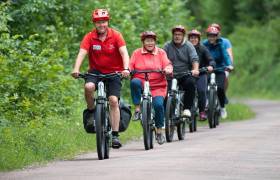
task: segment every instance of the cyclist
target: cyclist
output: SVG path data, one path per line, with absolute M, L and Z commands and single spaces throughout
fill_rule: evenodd
M 221 108 L 221 116 L 223 119 L 227 117 L 227 113 L 225 107 L 225 100 L 226 96 L 225 91 L 225 86 L 224 82 L 226 77 L 225 76 L 225 69 L 228 70 L 232 70 L 233 68 L 230 58 L 224 46 L 223 45 L 222 40 L 219 36 L 219 30 L 215 27 L 211 26 L 207 28 L 207 40 L 203 44 L 207 47 L 215 61 L 217 70 L 215 70 L 216 78 L 218 89 L 218 97 L 220 102 Z
M 233 58 L 232 45 L 229 39 L 224 37 L 221 37 L 224 47 L 225 47 L 230 57 L 232 63 L 233 65 Z M 228 71 L 224 72 L 226 73 L 225 86 L 225 90 L 229 89 L 228 88 L 229 82 L 229 73 Z M 211 26 L 216 27 L 219 31 L 220 32 L 219 35 L 221 36 L 221 30 L 222 30 L 220 25 L 216 23 L 213 23 L 209 25 L 209 27 Z M 226 105 L 228 102 L 228 100 L 226 96 Z
M 201 34 L 198 30 L 194 29 L 189 32 L 188 33 L 188 39 L 194 46 L 199 57 L 199 68 L 201 68 L 206 67 L 209 72 L 213 71 L 213 69 L 215 66 L 215 62 L 210 53 L 206 47 L 200 43 L 201 35 Z M 200 120 L 205 120 L 207 119 L 207 115 L 205 111 L 206 102 L 207 96 L 207 73 L 202 73 L 200 73 L 199 78 L 197 81 L 198 99 L 198 103 L 200 118 Z
M 72 74 L 73 78 L 77 78 L 79 74 L 80 67 L 86 55 L 88 55 L 89 59 L 89 72 L 94 73 L 100 73 L 105 74 L 112 73 L 117 71 L 121 71 L 123 76 L 126 77 L 130 75 L 129 68 L 129 56 L 127 51 L 126 44 L 120 32 L 108 27 L 110 17 L 108 11 L 105 9 L 95 9 L 92 14 L 92 21 L 95 26 L 93 30 L 85 35 L 81 43 L 80 48 L 74 67 Z M 120 97 L 121 83 L 120 77 L 116 77 L 109 80 L 108 89 L 108 96 L 110 107 L 110 113 L 112 129 L 112 148 L 119 148 L 122 146 L 119 140 L 118 136 L 120 116 L 119 105 L 118 101 Z M 100 80 L 94 77 L 86 78 L 86 82 L 84 87 L 85 91 L 85 99 L 87 103 L 87 109 L 85 110 L 87 113 L 87 118 L 93 117 L 94 108 L 94 104 L 93 93 L 96 89 L 97 83 Z
M 164 50 L 156 46 L 156 41 L 157 37 L 155 33 L 151 31 L 146 31 L 141 34 L 142 48 L 139 48 L 134 51 L 131 57 L 130 64 L 130 70 L 163 70 L 167 74 L 172 74 L 173 68 Z M 163 134 L 164 120 L 164 99 L 167 94 L 167 82 L 164 74 L 156 73 L 150 73 L 149 75 L 150 91 L 151 89 L 153 107 L 155 111 L 156 138 L 158 143 L 162 145 L 165 141 L 165 138 Z M 141 92 L 143 88 L 143 83 L 145 79 L 143 74 L 135 74 L 131 80 L 131 92 L 133 103 L 135 106 L 135 113 L 136 119 L 140 119 L 140 108 Z
M 185 28 L 181 25 L 178 25 L 172 28 L 172 40 L 166 43 L 163 48 L 166 52 L 168 57 L 171 61 L 174 69 L 174 73 L 180 73 L 188 71 L 191 71 L 192 73 L 193 76 L 188 76 L 179 77 L 178 82 L 179 86 L 181 86 L 183 90 L 187 92 L 184 96 L 184 109 L 182 115 L 186 117 L 190 117 L 191 115 L 190 109 L 192 107 L 195 95 L 196 81 L 193 75 L 197 77 L 199 74 L 198 68 L 199 68 L 198 56 L 194 47 L 190 42 L 185 40 L 185 36 L 186 32 Z M 172 82 L 169 82 L 169 88 L 171 83 Z

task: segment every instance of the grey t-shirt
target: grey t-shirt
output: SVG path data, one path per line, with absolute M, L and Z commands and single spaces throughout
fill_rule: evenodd
M 170 41 L 165 44 L 163 48 L 166 52 L 169 59 L 172 63 L 174 72 L 177 73 L 185 72 L 191 70 L 192 70 L 192 63 L 195 62 L 199 62 L 198 56 L 196 51 L 194 47 L 189 41 L 185 41 L 180 47 L 176 47 L 173 41 Z

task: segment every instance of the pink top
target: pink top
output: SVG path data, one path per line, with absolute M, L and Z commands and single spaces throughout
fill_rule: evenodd
M 136 49 L 133 53 L 130 60 L 130 70 L 163 70 L 168 66 L 172 67 L 171 63 L 167 56 L 165 51 L 163 49 L 156 47 L 154 51 L 152 53 L 148 52 L 143 48 Z M 165 97 L 167 93 L 167 81 L 164 74 L 158 73 L 149 73 L 150 90 L 153 97 L 157 96 L 161 96 Z M 137 78 L 141 80 L 142 84 L 142 86 L 145 80 L 145 75 L 143 74 L 135 74 L 132 78 Z

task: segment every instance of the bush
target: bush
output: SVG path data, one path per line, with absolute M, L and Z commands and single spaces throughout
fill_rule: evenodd
M 280 85 L 280 81 L 277 80 L 277 77 L 280 77 L 280 63 L 279 59 L 280 53 L 279 49 L 280 43 L 276 40 L 279 36 L 280 26 L 280 18 L 269 21 L 266 25 L 256 25 L 252 27 L 237 26 L 236 31 L 229 37 L 232 41 L 234 49 L 235 63 L 236 69 L 233 76 L 231 76 L 231 82 L 230 89 L 232 94 L 243 94 L 250 95 L 251 93 L 260 94 L 267 96 L 267 93 L 272 94 L 275 98 L 275 94 L 276 95 L 280 96 L 279 89 Z

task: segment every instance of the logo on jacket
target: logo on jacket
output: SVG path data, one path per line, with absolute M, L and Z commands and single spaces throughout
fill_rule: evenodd
M 110 44 L 109 47 L 110 50 L 115 48 L 116 47 L 112 44 Z
M 94 50 L 101 50 L 101 46 L 99 45 L 93 45 L 92 48 Z

